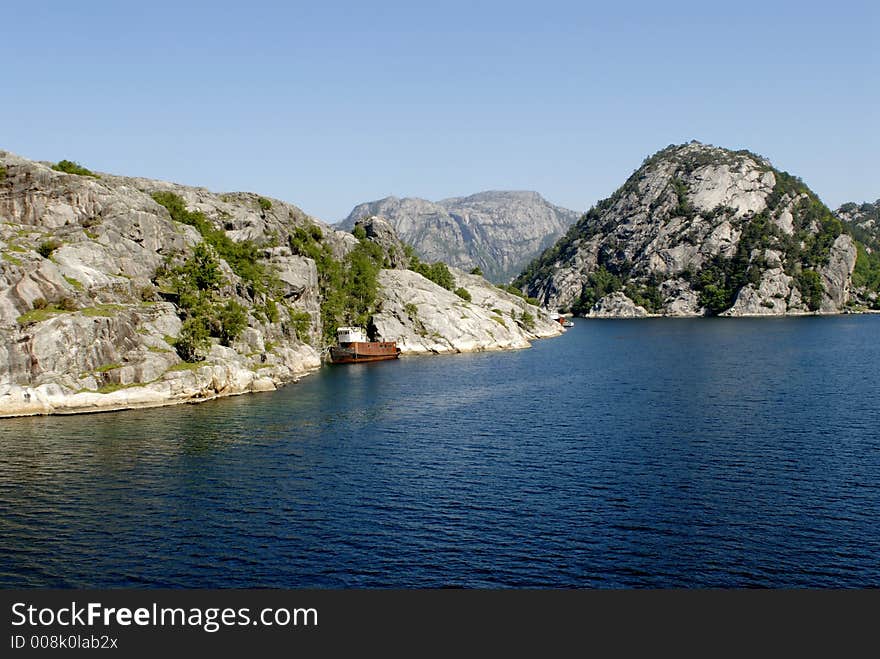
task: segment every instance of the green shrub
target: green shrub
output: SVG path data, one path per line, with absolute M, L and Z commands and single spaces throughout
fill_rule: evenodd
M 2 181 L 6 178 L 7 174 L 7 170 L 5 166 L 0 166 L 0 181 Z
M 804 270 L 796 276 L 796 283 L 804 301 L 811 311 L 816 311 L 820 308 L 825 290 L 821 276 L 815 270 Z
M 588 312 L 591 307 L 599 300 L 609 294 L 613 293 L 622 289 L 623 285 L 620 278 L 608 271 L 604 266 L 600 266 L 599 269 L 589 275 L 580 295 L 578 300 L 572 306 L 572 311 L 577 314 Z
M 216 312 L 219 325 L 218 336 L 222 345 L 229 346 L 241 333 L 247 326 L 247 316 L 244 307 L 234 300 L 228 300 L 224 306 L 217 308 Z
M 628 283 L 625 288 L 625 294 L 636 304 L 643 307 L 650 312 L 655 313 L 661 309 L 663 304 L 663 298 L 657 285 L 653 281 L 645 284 Z
M 85 176 L 96 178 L 101 178 L 99 176 L 88 169 L 73 161 L 67 160 L 62 160 L 52 166 L 53 170 L 69 174 Z
M 263 197 L 259 197 L 257 201 L 259 206 L 263 211 L 267 211 L 272 208 L 272 204 L 271 200 Z
M 61 243 L 58 240 L 52 239 L 40 243 L 36 251 L 44 258 L 49 258 L 53 252 L 61 246 Z
M 179 335 L 173 345 L 181 359 L 185 362 L 192 363 L 203 361 L 205 357 L 205 353 L 210 347 L 210 334 L 202 318 L 188 318 L 183 324 Z
M 468 290 L 462 287 L 459 287 L 453 292 L 457 295 L 464 300 L 471 303 L 472 297 Z
M 258 259 L 259 247 L 252 241 L 248 240 L 237 242 L 229 238 L 223 230 L 216 229 L 201 211 L 191 211 L 187 210 L 184 200 L 172 192 L 165 191 L 152 193 L 153 199 L 167 209 L 173 220 L 195 227 L 203 238 L 230 267 L 234 273 L 247 283 L 252 294 L 265 294 L 273 292 L 278 286 L 277 276 L 266 268 Z
M 278 305 L 274 299 L 268 299 L 264 304 L 262 309 L 267 322 L 274 323 L 278 321 L 279 317 Z
M 520 324 L 528 331 L 533 331 L 535 327 L 535 320 L 534 316 L 530 313 L 524 310 L 521 314 L 519 320 Z
M 311 315 L 307 312 L 293 310 L 289 312 L 290 321 L 293 327 L 295 333 L 299 341 L 306 343 L 309 341 L 309 334 L 311 329 L 312 321 Z M 270 350 L 268 342 L 266 349 Z
M 40 297 L 33 300 L 32 306 L 34 310 L 40 310 L 45 309 L 49 306 L 47 300 L 41 297 Z
M 854 270 L 852 276 L 853 285 L 858 288 L 864 287 L 871 291 L 880 292 L 880 251 L 875 250 L 869 254 L 863 244 L 857 244 L 857 258 Z
M 482 270 L 479 266 L 476 266 L 470 270 L 470 274 L 474 275 L 483 276 L 483 273 L 484 274 Z
M 202 291 L 218 289 L 226 284 L 226 280 L 222 275 L 220 268 L 213 251 L 206 243 L 202 242 L 196 245 L 191 256 L 179 271 L 178 284 L 182 283 L 186 287 L 193 288 Z
M 504 284 L 495 286 L 499 289 L 517 296 L 518 297 L 535 306 L 540 306 L 540 301 L 536 298 L 528 296 L 519 288 L 512 284 L 505 285 Z
M 296 227 L 290 235 L 288 241 L 291 250 L 294 254 L 311 258 L 317 262 L 323 255 L 323 248 L 322 243 L 323 235 L 319 227 L 313 226 L 309 228 Z
M 455 280 L 445 263 L 441 262 L 430 264 L 423 263 L 416 257 L 411 259 L 409 269 L 414 271 L 447 290 L 453 291 L 455 285 Z
M 323 234 L 317 226 L 308 229 L 297 228 L 290 237 L 291 248 L 297 253 L 314 259 L 318 273 L 318 281 L 321 294 L 321 316 L 324 342 L 328 344 L 335 341 L 336 328 L 341 325 L 366 325 L 375 309 L 378 292 L 378 275 L 383 265 L 384 257 L 381 247 L 366 238 L 366 232 L 359 225 L 353 233 L 359 237 L 359 244 L 340 261 L 334 258 L 330 245 L 322 242 Z
M 69 312 L 76 311 L 78 307 L 74 299 L 70 297 L 62 297 L 57 305 L 60 310 Z

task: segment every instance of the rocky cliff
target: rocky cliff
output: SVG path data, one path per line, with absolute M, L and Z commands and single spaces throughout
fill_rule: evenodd
M 856 241 L 857 255 L 855 267 L 852 275 L 853 297 L 857 304 L 875 310 L 880 310 L 880 199 L 873 203 L 846 203 L 836 210 L 836 214 Z
M 357 205 L 339 227 L 350 230 L 360 218 L 378 215 L 388 220 L 402 240 L 412 245 L 421 258 L 431 261 L 442 261 L 466 271 L 478 267 L 491 282 L 507 283 L 535 256 L 557 239 L 578 217 L 578 213 L 552 205 L 535 192 L 507 191 L 492 191 L 434 202 L 415 198 L 392 197 Z
M 200 401 L 220 396 L 273 389 L 319 367 L 329 323 L 346 316 L 345 297 L 328 285 L 329 274 L 340 275 L 373 242 L 379 246 L 378 283 L 368 312 L 376 314 L 375 334 L 397 333 L 408 351 L 446 351 L 524 347 L 529 339 L 555 329 L 523 318 L 525 303 L 476 278 L 466 283 L 476 297 L 472 304 L 412 271 L 384 272 L 381 267 L 407 267 L 407 257 L 388 226 L 376 223 L 362 240 L 312 219 L 295 206 L 249 193 L 216 194 L 204 189 L 145 179 L 96 174 L 70 163 L 55 167 L 0 152 L 0 416 L 110 410 Z M 481 305 L 482 298 L 505 310 L 512 305 L 523 308 L 506 335 Z M 419 317 L 405 315 L 414 306 Z
M 547 305 L 593 316 L 616 315 L 616 310 L 627 309 L 626 315 L 640 315 L 639 307 L 653 314 L 677 316 L 706 315 L 768 315 L 843 312 L 850 298 L 851 275 L 856 259 L 856 245 L 841 223 L 801 180 L 774 168 L 766 159 L 746 151 L 735 151 L 694 142 L 668 147 L 647 159 L 619 190 L 586 213 L 560 240 L 529 265 L 514 284 Z
M 880 199 L 872 203 L 868 202 L 859 204 L 852 202 L 844 204 L 835 211 L 836 215 L 845 223 L 857 239 L 874 249 L 880 248 Z
M 371 329 L 378 339 L 397 341 L 404 353 L 447 353 L 526 348 L 533 339 L 559 335 L 563 330 L 545 314 L 519 297 L 500 290 L 481 277 L 452 269 L 456 290 L 467 290 L 469 300 L 439 286 L 412 270 L 383 270 L 380 277 L 384 297 L 379 310 L 373 317 Z

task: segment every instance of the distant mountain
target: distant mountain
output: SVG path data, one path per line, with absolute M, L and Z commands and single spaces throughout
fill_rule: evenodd
M 392 225 L 400 238 L 413 246 L 420 257 L 428 261 L 442 261 L 467 271 L 479 267 L 490 282 L 505 283 L 520 272 L 528 262 L 556 240 L 580 215 L 576 212 L 553 205 L 536 192 L 520 191 L 487 191 L 464 197 L 451 198 L 435 202 L 422 199 L 389 197 L 376 201 L 359 204 L 339 226 L 350 231 L 357 220 L 372 216 L 382 216 Z
M 799 178 L 774 168 L 768 160 L 747 151 L 733 151 L 696 142 L 669 146 L 647 159 L 612 196 L 598 203 L 560 240 L 529 265 L 513 284 L 545 304 L 590 316 L 675 315 L 769 315 L 843 312 L 850 301 L 857 246 L 843 224 Z

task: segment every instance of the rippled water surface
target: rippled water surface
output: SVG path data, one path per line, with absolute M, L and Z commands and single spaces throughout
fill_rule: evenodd
M 579 587 L 880 586 L 880 316 L 796 319 L 581 321 L 565 335 L 517 352 L 414 358 L 376 364 L 331 367 L 277 392 L 231 398 L 199 405 L 96 415 L 0 420 L 0 586 L 369 587 Z

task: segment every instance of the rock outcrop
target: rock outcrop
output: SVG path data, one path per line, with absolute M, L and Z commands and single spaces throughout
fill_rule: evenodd
M 507 283 L 534 257 L 551 244 L 578 218 L 578 213 L 552 205 L 535 192 L 505 191 L 492 191 L 434 202 L 421 199 L 392 197 L 357 205 L 339 227 L 351 230 L 357 220 L 377 215 L 386 219 L 403 241 L 412 245 L 419 256 L 428 261 L 442 261 L 466 271 L 479 267 L 488 279 L 496 283 Z
M 836 215 L 844 224 L 855 240 L 857 252 L 855 267 L 852 274 L 852 304 L 855 309 L 870 309 L 880 312 L 880 199 L 873 203 L 846 203 L 836 210 Z
M 603 297 L 623 291 L 629 301 L 653 314 L 676 316 L 703 315 L 768 315 L 843 312 L 848 304 L 857 247 L 840 222 L 798 178 L 774 169 L 768 161 L 747 151 L 733 151 L 693 142 L 669 147 L 648 158 L 620 189 L 586 213 L 560 240 L 529 265 L 514 284 L 548 306 L 586 315 L 612 315 L 615 309 L 628 316 L 633 309 L 619 297 L 603 301 Z
M 844 204 L 835 211 L 837 216 L 856 232 L 856 237 L 863 242 L 872 247 L 877 248 L 880 244 L 880 199 L 872 203 L 868 202 L 859 204 L 851 202 Z
M 203 400 L 219 396 L 269 390 L 318 368 L 321 354 L 310 344 L 320 333 L 319 295 L 314 261 L 293 255 L 285 244 L 289 233 L 299 226 L 316 226 L 332 240 L 335 232 L 286 203 L 243 193 L 220 195 L 202 189 L 149 180 L 108 175 L 86 176 L 59 172 L 45 165 L 0 151 L 0 253 L 0 337 L 0 415 L 39 414 L 132 408 Z M 175 291 L 164 289 L 158 273 L 184 262 L 203 239 L 195 227 L 175 221 L 150 194 L 169 191 L 182 199 L 191 211 L 201 211 L 211 226 L 235 241 L 248 240 L 261 248 L 256 260 L 270 265 L 279 285 L 272 295 L 252 291 L 253 285 L 235 273 L 226 261 L 219 259 L 224 299 L 235 301 L 244 311 L 244 328 L 225 346 L 215 339 L 206 349 L 202 362 L 184 363 L 173 345 L 180 336 L 182 324 Z M 268 303 L 275 304 L 274 319 L 266 316 Z M 293 318 L 299 319 L 299 333 L 294 329 Z
M 649 315 L 647 311 L 644 307 L 637 305 L 622 292 L 618 291 L 617 292 L 604 296 L 592 306 L 586 316 L 596 318 L 638 318 L 645 317 Z
M 472 298 L 468 301 L 430 281 L 418 273 L 408 270 L 383 270 L 380 276 L 383 300 L 379 310 L 373 317 L 372 330 L 378 340 L 397 341 L 403 353 L 450 353 L 523 348 L 528 347 L 532 339 L 555 336 L 562 332 L 561 327 L 538 308 L 518 297 L 497 288 L 481 277 L 452 269 L 456 287 L 465 289 Z
M 0 150 L 0 416 L 101 411 L 202 401 L 221 396 L 275 389 L 320 367 L 323 343 L 322 309 L 326 298 L 320 267 L 337 271 L 360 243 L 352 234 L 332 229 L 289 204 L 250 193 L 213 193 L 205 189 L 140 178 L 66 173 Z M 475 295 L 471 304 L 412 271 L 383 270 L 376 322 L 380 334 L 399 330 L 391 321 L 400 307 L 400 335 L 406 335 L 405 352 L 436 352 L 526 347 L 530 338 L 553 334 L 539 318 L 533 328 L 524 313 L 538 314 L 534 308 L 478 278 L 457 275 Z M 380 245 L 386 268 L 405 268 L 409 257 L 389 224 L 377 219 L 363 224 L 365 238 Z M 516 305 L 520 316 L 502 320 L 506 333 L 483 307 L 489 299 L 505 313 Z M 420 325 L 408 320 L 406 309 L 418 308 Z

